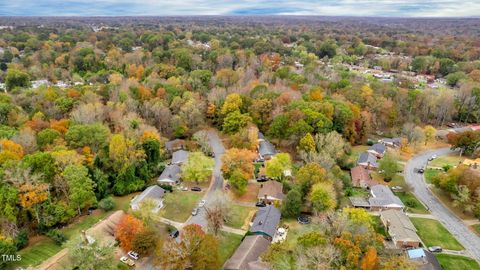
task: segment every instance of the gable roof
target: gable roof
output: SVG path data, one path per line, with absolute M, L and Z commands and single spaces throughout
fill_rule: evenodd
M 267 199 L 277 199 L 282 200 L 285 196 L 283 193 L 283 184 L 277 181 L 271 180 L 273 181 L 268 181 L 262 184 L 262 185 L 258 193 L 258 198 L 262 198 L 261 199 L 265 198 L 265 194 L 267 197 Z
M 357 186 L 356 187 L 365 185 L 367 186 L 371 186 L 376 184 L 376 181 L 372 180 L 368 172 L 364 167 L 360 166 L 356 166 L 351 169 L 351 174 L 352 182 L 353 186 Z
M 141 202 L 148 198 L 155 199 L 162 199 L 165 193 L 164 189 L 156 185 L 153 185 L 144 190 L 144 191 L 133 199 L 130 204 L 132 208 L 138 207 L 139 206 Z
M 175 150 L 176 149 L 182 148 L 185 143 L 185 141 L 180 139 L 174 139 L 176 140 L 172 140 L 165 143 L 165 146 L 166 150 L 171 151 Z
M 174 165 L 169 165 L 167 166 L 159 177 L 158 180 L 158 182 L 177 182 L 180 180 L 180 176 L 181 170 L 180 166 L 173 164 Z
M 256 213 L 255 218 L 249 232 L 256 233 L 262 233 L 271 237 L 274 237 L 278 225 L 280 221 L 281 214 L 279 210 L 272 205 L 268 205 L 268 206 L 260 208 Z
M 370 164 L 370 166 L 375 167 L 379 167 L 378 162 L 377 164 L 377 159 L 375 156 L 368 152 L 364 152 L 362 153 L 361 153 L 357 162 L 357 164 Z
M 404 205 L 400 199 L 396 196 L 393 193 L 387 186 L 382 185 L 378 184 L 370 187 L 371 191 L 371 195 L 372 195 L 368 200 L 371 206 L 379 206 L 383 207 L 388 206 L 397 205 L 400 207 L 404 207 Z
M 383 144 L 378 143 L 373 145 L 369 148 L 370 151 L 374 151 L 380 154 L 384 154 L 386 150 L 386 146 Z
M 415 227 L 408 217 L 401 211 L 391 209 L 391 210 L 382 211 L 380 214 L 382 220 L 388 227 L 388 231 L 390 235 L 398 242 L 406 241 L 415 242 L 422 242 L 416 232 L 417 231 Z
M 260 255 L 267 250 L 269 245 L 270 245 L 270 241 L 260 235 L 247 235 L 244 239 L 230 259 L 226 262 L 223 268 L 226 270 L 249 270 L 249 263 L 252 262 L 257 261 Z
M 401 139 L 400 137 L 396 137 L 394 138 L 382 138 L 380 141 L 385 144 L 387 144 L 400 145 L 401 143 Z
M 259 142 L 259 150 L 258 150 L 261 156 L 270 155 L 274 155 L 276 154 L 276 150 L 274 145 L 268 141 L 264 140 Z
M 180 164 L 187 161 L 189 154 L 189 152 L 184 150 L 177 150 L 179 151 L 175 151 L 172 155 L 172 158 L 171 163 L 174 164 Z

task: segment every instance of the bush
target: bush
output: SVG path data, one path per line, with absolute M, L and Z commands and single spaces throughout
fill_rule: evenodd
M 166 191 L 173 192 L 173 187 L 171 185 L 167 185 L 163 184 L 162 185 L 158 185 Z
M 109 211 L 115 208 L 116 204 L 112 197 L 110 196 L 101 200 L 98 205 L 99 208 L 105 211 Z
M 120 270 L 130 270 L 130 267 L 126 265 L 126 264 L 122 262 L 118 262 L 117 265 L 117 269 Z
M 50 238 L 58 245 L 62 245 L 67 239 L 67 238 L 62 232 L 57 229 L 51 229 L 46 235 Z
M 28 244 L 29 239 L 28 232 L 25 230 L 21 230 L 17 235 L 17 236 L 15 239 L 14 243 L 17 249 L 18 250 L 19 250 L 27 246 Z
M 418 202 L 414 199 L 413 198 L 409 198 L 405 200 L 405 205 L 411 208 L 416 208 L 418 206 Z

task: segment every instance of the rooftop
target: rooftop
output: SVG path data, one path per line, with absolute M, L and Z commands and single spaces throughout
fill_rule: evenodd
M 279 210 L 271 205 L 267 205 L 269 206 L 259 208 L 256 214 L 252 225 L 249 232 L 256 233 L 262 233 L 272 237 L 275 235 L 278 225 L 280 221 L 281 214 Z
M 282 200 L 285 196 L 283 193 L 283 184 L 277 181 L 272 180 L 274 181 L 268 181 L 262 184 L 262 185 L 258 193 L 258 198 L 262 199 L 263 197 L 264 199 L 266 194 L 267 198 L 268 199 L 277 199 Z
M 368 200 L 371 206 L 380 206 L 397 205 L 401 207 L 404 207 L 404 205 L 400 199 L 396 196 L 392 192 L 389 187 L 382 185 L 373 185 L 375 186 L 371 186 L 371 195 L 372 195 Z
M 252 262 L 257 261 L 260 255 L 267 250 L 269 245 L 270 245 L 270 241 L 260 235 L 250 235 L 246 236 L 240 245 L 232 256 L 225 264 L 223 268 L 226 270 L 250 270 L 249 263 Z
M 409 241 L 422 242 L 416 232 L 417 231 L 415 227 L 408 217 L 401 211 L 391 209 L 393 210 L 387 210 L 380 213 L 381 218 L 384 223 L 387 224 L 389 234 L 397 241 Z M 411 255 L 419 255 L 420 251 Z

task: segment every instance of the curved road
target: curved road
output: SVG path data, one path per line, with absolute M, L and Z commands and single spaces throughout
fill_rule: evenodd
M 223 177 L 221 171 L 222 162 L 221 161 L 221 157 L 225 151 L 223 144 L 216 131 L 212 130 L 208 130 L 208 134 L 209 142 L 213 151 L 215 155 L 215 164 L 212 175 L 213 181 L 210 186 L 208 190 L 203 198 L 207 201 L 206 205 L 208 206 L 210 199 L 216 190 L 221 190 L 223 186 Z M 196 216 L 191 216 L 184 224 L 200 224 L 205 231 L 207 227 L 207 221 L 205 217 L 205 209 L 201 208 Z
M 408 161 L 405 167 L 405 181 L 413 188 L 413 192 L 417 198 L 421 200 L 429 209 L 434 216 L 448 229 L 465 248 L 468 253 L 470 253 L 471 257 L 480 262 L 480 238 L 468 228 L 469 227 L 437 199 L 428 188 L 424 178 L 423 174 L 416 173 L 416 169 L 425 167 L 428 161 L 428 158 L 434 155 L 440 156 L 455 153 L 449 148 L 442 148 L 425 152 L 414 157 Z

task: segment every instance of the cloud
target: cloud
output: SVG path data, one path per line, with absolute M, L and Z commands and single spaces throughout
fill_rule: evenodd
M 274 14 L 281 15 L 319 15 L 342 16 L 363 16 L 442 17 L 473 16 L 480 16 L 480 1 L 476 0 L 461 1 L 457 0 L 312 0 L 267 0 L 263 1 L 251 0 L 179 0 L 175 1 L 159 0 L 21 0 L 0 0 L 0 15 L 47 16 L 51 15 L 62 16 L 94 16 L 103 15 L 108 16 L 165 15 L 270 15 Z

